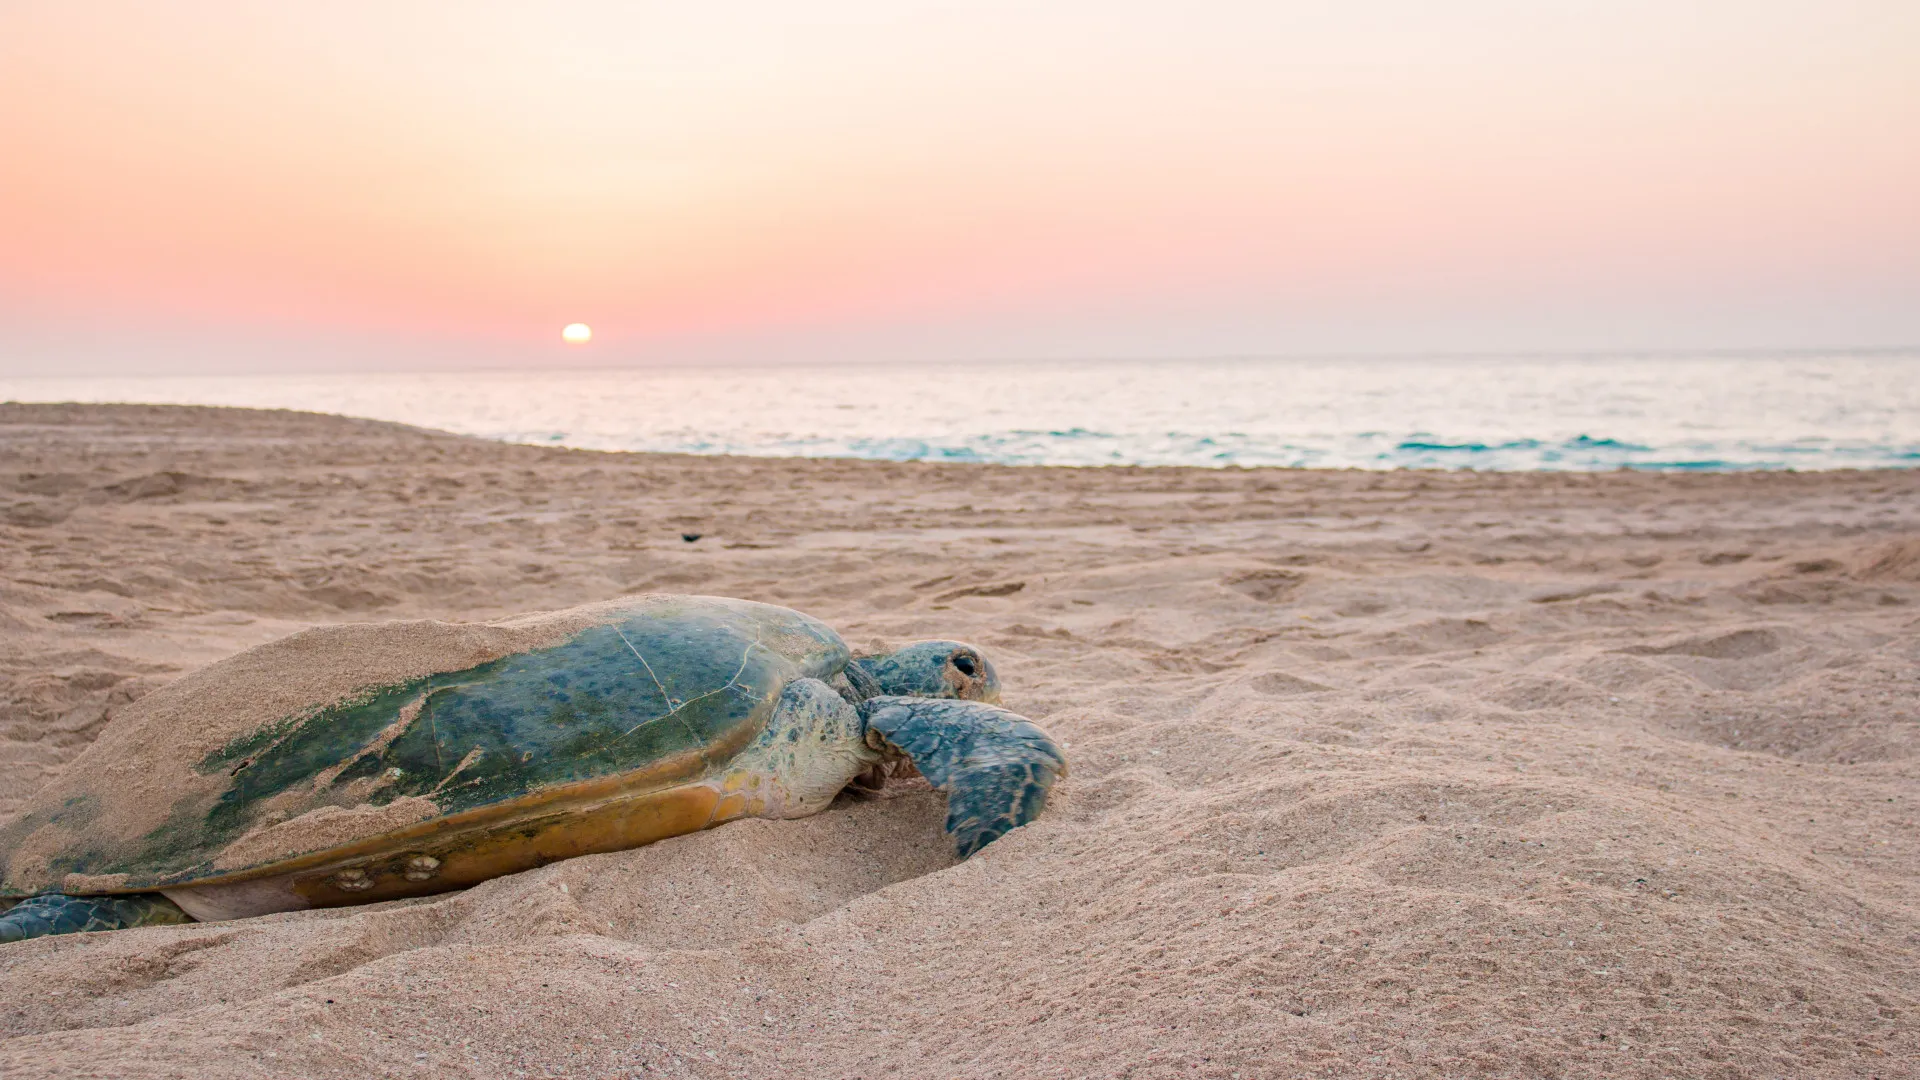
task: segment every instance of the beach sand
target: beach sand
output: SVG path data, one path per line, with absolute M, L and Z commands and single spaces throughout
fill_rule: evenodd
M 0 945 L 0 1076 L 1565 1077 L 1920 1076 L 1920 472 L 1743 475 L 1366 473 L 1265 470 L 1061 469 L 603 454 L 496 444 L 373 422 L 282 412 L 149 407 L 0 405 L 0 821 L 75 759 L 129 701 L 204 663 L 317 623 L 409 617 L 482 620 L 647 591 L 715 593 L 785 604 L 829 620 L 858 648 L 957 636 L 990 650 L 1013 708 L 1042 722 L 1073 760 L 1044 817 L 956 865 L 940 832 L 943 798 L 917 782 L 795 822 L 742 821 L 631 852 L 571 860 L 435 899 Z

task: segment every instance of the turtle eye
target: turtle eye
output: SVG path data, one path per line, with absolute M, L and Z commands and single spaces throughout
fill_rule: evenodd
M 964 675 L 970 678 L 978 677 L 978 665 L 972 656 L 964 654 L 957 654 L 951 658 L 952 665 Z

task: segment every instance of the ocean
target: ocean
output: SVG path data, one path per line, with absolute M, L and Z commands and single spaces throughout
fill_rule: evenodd
M 1920 351 L 1915 353 L 1508 358 L 991 362 L 388 374 L 0 378 L 0 400 L 175 403 L 292 408 L 390 420 L 511 442 L 610 450 L 1091 466 L 1152 465 L 1518 470 L 1805 470 L 1920 466 Z

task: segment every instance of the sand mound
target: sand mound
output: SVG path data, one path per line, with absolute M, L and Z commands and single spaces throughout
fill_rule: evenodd
M 1863 580 L 1911 583 L 1920 583 L 1920 540 L 1903 539 L 1871 548 L 1861 560 L 1856 576 Z
M 0 509 L 0 586 L 0 815 L 49 782 L 131 702 L 185 671 L 316 622 L 381 617 L 483 620 L 647 590 L 709 591 L 795 606 L 833 622 L 856 647 L 932 635 L 968 638 L 993 651 L 1013 707 L 1042 720 L 1074 760 L 1046 817 L 956 865 L 940 833 L 943 799 L 915 783 L 796 822 L 742 822 L 635 851 L 573 860 L 434 899 L 0 946 L 0 1073 L 9 1076 L 1815 1076 L 1912 1076 L 1920 1056 L 1920 835 L 1914 831 L 1920 666 L 1920 474 L 1518 476 L 1038 469 L 601 455 L 501 446 L 367 422 L 245 411 L 0 406 Z

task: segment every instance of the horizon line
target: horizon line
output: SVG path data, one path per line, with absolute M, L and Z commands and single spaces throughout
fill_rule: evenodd
M 287 370 L 247 370 L 41 374 L 0 374 L 0 382 L 15 380 L 52 381 L 98 379 L 176 379 L 281 377 L 446 375 L 533 372 L 551 375 L 653 370 L 922 367 L 957 364 L 1005 365 L 1026 364 L 1087 364 L 1272 363 L 1320 361 L 1401 362 L 1419 360 L 1555 361 L 1602 360 L 1785 359 L 1831 357 L 1861 358 L 1910 356 L 1920 360 L 1920 344 L 1896 346 L 1748 347 L 1511 350 L 1383 351 L 1323 351 L 1271 353 L 1217 353 L 1182 355 L 1035 356 L 807 359 L 632 360 L 551 366 L 537 362 L 413 368 L 302 368 Z

